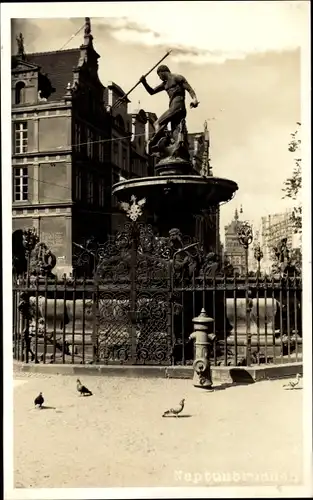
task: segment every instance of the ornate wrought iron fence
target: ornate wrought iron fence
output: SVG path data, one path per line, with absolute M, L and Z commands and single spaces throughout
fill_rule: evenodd
M 137 222 L 138 208 L 133 199 L 133 205 L 127 205 L 131 221 L 104 245 L 93 244 L 77 263 L 82 263 L 84 269 L 92 270 L 94 279 L 78 278 L 79 272 L 69 279 L 58 280 L 51 272 L 51 264 L 46 276 L 42 278 L 43 267 L 37 253 L 42 250 L 40 244 L 35 245 L 35 264 L 24 278 L 15 276 L 13 290 L 13 350 L 15 359 L 34 362 L 73 363 L 187 364 L 193 361 L 193 348 L 188 336 L 193 330 L 192 320 L 203 307 L 214 320 L 212 326 L 214 335 L 213 364 L 240 365 L 297 361 L 302 357 L 302 338 L 301 305 L 302 284 L 300 276 L 292 275 L 289 263 L 275 278 L 261 277 L 258 271 L 256 278 L 248 277 L 248 247 L 252 240 L 250 228 L 246 225 L 239 233 L 240 240 L 246 251 L 246 275 L 242 278 L 227 275 L 227 268 L 221 266 L 214 254 L 204 254 L 197 241 L 184 237 L 176 227 L 170 231 L 168 239 L 155 236 L 151 226 Z
M 28 362 L 80 363 L 189 364 L 193 358 L 193 346 L 187 339 L 192 331 L 192 320 L 204 306 L 207 312 L 214 320 L 212 326 L 215 337 L 212 360 L 215 365 L 240 365 L 299 361 L 302 357 L 302 324 L 301 320 L 302 288 L 301 278 L 296 276 L 277 279 L 271 278 L 240 279 L 223 276 L 211 277 L 193 275 L 180 278 L 171 273 L 171 261 L 152 264 L 146 257 L 140 258 L 137 254 L 136 273 L 132 277 L 125 261 L 111 267 L 111 272 L 116 274 L 114 283 L 109 275 L 110 265 L 105 268 L 104 276 L 91 280 L 74 278 L 65 280 L 32 278 L 28 281 L 21 279 L 14 282 L 13 291 L 13 346 L 14 358 Z
M 192 319 L 204 308 L 212 319 L 213 337 L 212 362 L 216 365 L 249 365 L 253 364 L 298 361 L 302 355 L 302 325 L 301 321 L 302 283 L 298 270 L 289 257 L 284 239 L 276 250 L 277 264 L 275 277 L 261 277 L 260 264 L 255 279 L 248 274 L 248 249 L 253 239 L 252 228 L 246 222 L 238 226 L 238 240 L 245 250 L 245 277 L 232 276 L 231 267 L 221 264 L 214 253 L 206 254 L 192 238 L 183 236 L 177 228 L 170 229 L 168 238 L 155 236 L 152 227 L 137 221 L 145 201 L 131 197 L 131 204 L 125 203 L 123 207 L 130 220 L 115 237 L 100 245 L 91 239 L 86 246 L 75 245 L 83 251 L 76 255 L 76 268 L 73 278 L 60 280 L 51 273 L 56 261 L 55 257 L 32 230 L 24 231 L 22 243 L 25 253 L 20 263 L 16 263 L 13 287 L 13 350 L 15 359 L 28 362 L 79 363 L 181 364 L 185 365 L 193 362 L 193 346 L 188 339 L 193 329 Z M 260 249 L 255 251 L 255 257 L 259 264 L 262 257 Z M 21 276 L 27 259 L 27 276 Z M 79 278 L 86 273 L 92 274 L 93 278 Z

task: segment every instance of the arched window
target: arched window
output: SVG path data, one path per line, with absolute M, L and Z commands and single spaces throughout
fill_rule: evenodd
M 23 82 L 19 82 L 16 84 L 15 91 L 15 104 L 21 104 L 25 103 L 25 83 Z
M 125 124 L 123 119 L 121 115 L 117 115 L 116 118 L 116 124 L 120 129 L 125 130 Z

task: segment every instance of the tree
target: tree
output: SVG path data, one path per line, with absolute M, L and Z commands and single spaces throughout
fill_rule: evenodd
M 284 188 L 281 190 L 285 193 L 283 198 L 289 198 L 297 202 L 292 211 L 291 218 L 293 228 L 296 233 L 302 233 L 302 208 L 301 203 L 299 200 L 299 195 L 301 194 L 302 184 L 302 168 L 301 159 L 298 154 L 297 154 L 294 160 L 295 163 L 291 177 L 287 178 L 284 184 Z M 291 140 L 289 144 L 288 149 L 291 153 L 295 153 L 300 152 L 301 146 L 301 140 L 299 137 L 299 131 L 301 126 L 301 122 L 297 122 L 298 128 L 295 132 L 291 134 Z
M 12 271 L 15 276 L 20 276 L 27 272 L 27 262 L 24 245 L 23 244 L 23 230 L 17 230 L 12 233 Z

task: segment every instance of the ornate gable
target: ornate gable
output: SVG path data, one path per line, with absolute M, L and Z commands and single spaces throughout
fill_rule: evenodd
M 34 64 L 30 62 L 14 57 L 12 59 L 12 71 L 14 74 L 16 73 L 20 74 L 21 73 L 38 72 L 40 70 L 40 66 Z

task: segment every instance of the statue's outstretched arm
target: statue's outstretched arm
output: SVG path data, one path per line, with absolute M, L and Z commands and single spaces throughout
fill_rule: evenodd
M 164 90 L 164 84 L 163 82 L 159 85 L 153 89 L 147 82 L 145 77 L 143 75 L 140 80 L 143 85 L 148 93 L 151 95 L 157 94 L 158 93 Z
M 199 103 L 195 92 L 193 89 L 184 77 L 182 77 L 183 86 L 185 90 L 189 93 L 191 98 L 192 98 L 193 102 L 191 103 L 191 107 L 197 107 Z

